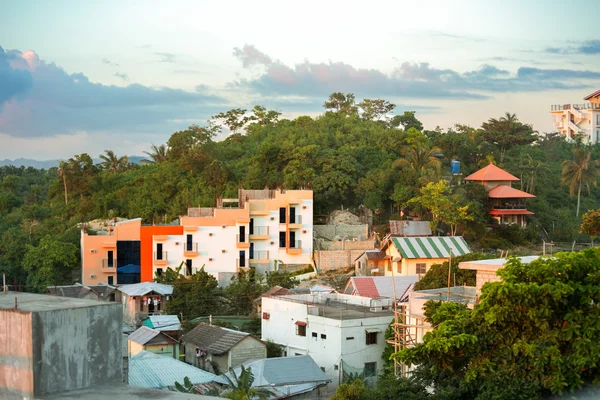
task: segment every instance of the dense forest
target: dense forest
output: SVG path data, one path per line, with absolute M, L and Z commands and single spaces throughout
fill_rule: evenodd
M 79 223 L 97 218 L 140 217 L 147 223 L 170 221 L 185 213 L 188 206 L 214 206 L 217 195 L 235 196 L 240 185 L 247 188 L 281 187 L 290 189 L 308 187 L 314 189 L 315 215 L 325 215 L 334 209 L 364 206 L 372 210 L 376 224 L 384 225 L 386 221 L 416 215 L 431 219 L 438 231 L 461 234 L 481 248 L 503 248 L 541 240 L 570 241 L 590 238 L 579 233 L 581 215 L 587 210 L 599 207 L 600 192 L 596 187 L 600 146 L 587 146 L 579 142 L 568 142 L 559 134 L 537 132 L 514 114 L 494 116 L 477 128 L 458 124 L 450 129 L 425 130 L 413 111 L 391 116 L 395 106 L 387 101 L 365 99 L 359 103 L 352 94 L 333 93 L 324 103 L 325 112 L 317 117 L 302 116 L 291 120 L 282 118 L 279 112 L 256 106 L 251 110 L 235 109 L 216 115 L 203 126 L 196 125 L 172 134 L 166 143 L 153 145 L 141 166 L 112 150 L 105 150 L 96 165 L 89 154 L 76 155 L 50 170 L 7 166 L 0 167 L 0 272 L 6 273 L 8 283 L 38 288 L 46 284 L 72 283 L 79 276 Z M 480 185 L 462 183 L 459 176 L 451 175 L 449 166 L 452 159 L 460 160 L 462 177 L 492 162 L 522 180 L 512 186 L 538 196 L 528 202 L 528 209 L 536 213 L 525 230 L 515 227 L 496 229 L 492 235 L 486 228 L 491 222 L 485 213 L 486 194 Z M 228 132 L 226 139 L 215 142 L 218 132 Z

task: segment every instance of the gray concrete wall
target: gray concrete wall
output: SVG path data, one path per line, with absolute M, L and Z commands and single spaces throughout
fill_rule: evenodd
M 330 241 L 336 240 L 340 238 L 345 238 L 346 240 L 356 238 L 360 240 L 364 240 L 368 238 L 368 225 L 346 225 L 341 224 L 337 225 L 313 225 L 314 238 L 323 238 Z
M 233 347 L 230 351 L 230 367 L 235 368 L 247 360 L 256 359 L 262 359 L 267 358 L 266 344 L 252 337 L 248 336 Z
M 85 388 L 122 381 L 122 321 L 123 311 L 120 303 L 100 303 L 94 306 L 68 309 L 42 311 L 32 313 L 33 366 L 34 374 L 34 392 L 36 397 L 48 394 Z

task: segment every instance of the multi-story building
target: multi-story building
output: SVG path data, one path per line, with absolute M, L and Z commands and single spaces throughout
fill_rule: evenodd
M 82 230 L 81 242 L 82 256 L 82 284 L 87 285 L 96 285 L 101 282 L 109 284 L 129 284 L 141 282 L 152 282 L 156 273 L 161 274 L 167 268 L 177 269 L 182 264 L 182 274 L 189 276 L 203 268 L 217 278 L 221 286 L 226 286 L 234 275 L 243 269 L 255 268 L 257 272 L 263 273 L 276 270 L 281 265 L 307 265 L 312 263 L 312 247 L 313 197 L 311 190 L 239 190 L 238 199 L 218 199 L 216 208 L 190 208 L 187 215 L 180 218 L 179 225 L 143 225 L 140 218 L 113 223 L 104 230 L 94 232 Z
M 531 194 L 511 187 L 512 181 L 520 181 L 518 178 L 491 163 L 489 165 L 466 177 L 465 180 L 482 184 L 488 193 L 490 208 L 488 214 L 497 221 L 498 224 L 517 224 L 523 228 L 526 224 L 527 215 L 533 215 L 534 213 L 527 210 L 525 202 L 526 198 L 533 198 L 537 197 Z
M 280 265 L 307 265 L 312 263 L 312 235 L 313 205 L 312 190 L 246 190 L 240 189 L 238 199 L 220 199 L 215 208 L 190 208 L 187 215 L 180 218 L 183 232 L 179 234 L 155 235 L 153 239 L 154 254 L 153 271 L 160 274 L 167 268 L 177 269 L 182 264 L 184 276 L 190 275 L 202 268 L 216 278 L 222 286 L 226 286 L 239 271 L 253 268 L 260 274 L 276 270 Z
M 284 346 L 284 355 L 290 357 L 304 355 L 310 355 L 332 381 L 331 388 L 336 387 L 346 378 L 357 376 L 373 379 L 382 372 L 384 364 L 381 355 L 386 344 L 384 333 L 393 319 L 393 298 L 373 298 L 334 293 L 327 294 L 313 294 L 291 295 L 262 298 L 262 339 L 273 341 Z
M 554 118 L 555 128 L 560 132 L 568 139 L 573 140 L 575 135 L 582 134 L 584 143 L 595 144 L 600 142 L 600 90 L 599 90 L 583 98 L 588 102 L 580 104 L 564 104 L 551 106 L 551 113 Z

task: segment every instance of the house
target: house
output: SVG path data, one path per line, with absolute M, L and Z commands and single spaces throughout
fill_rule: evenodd
M 147 327 L 164 333 L 170 337 L 177 339 L 179 338 L 179 333 L 181 329 L 181 323 L 177 315 L 154 315 L 149 317 L 143 321 L 143 325 Z
M 470 248 L 462 237 L 458 236 L 411 237 L 398 237 L 388 236 L 383 240 L 381 251 L 385 252 L 387 264 L 383 275 L 390 276 L 424 275 L 433 264 L 440 264 L 448 260 L 451 252 L 453 257 L 471 253 Z
M 554 122 L 556 130 L 563 134 L 569 140 L 574 140 L 577 134 L 583 135 L 583 142 L 587 144 L 595 144 L 600 142 L 600 90 L 599 90 L 583 98 L 589 102 L 580 104 L 563 104 L 551 106 L 551 113 L 554 118 Z
M 267 357 L 266 350 L 266 344 L 247 333 L 202 323 L 200 323 L 194 329 L 183 335 L 182 340 L 185 350 L 185 361 L 199 368 L 216 373 L 222 373 L 227 371 L 231 368 L 235 367 L 250 359 L 261 359 Z
M 335 293 L 328 294 L 308 294 L 271 297 L 262 297 L 262 340 L 270 340 L 284 346 L 284 356 L 291 357 L 309 355 L 332 381 L 328 386 L 330 390 L 342 383 L 344 379 L 357 374 L 372 381 L 382 370 L 384 365 L 381 355 L 386 344 L 384 336 L 385 331 L 393 319 L 393 299 L 378 299 Z
M 355 270 L 356 276 L 376 276 L 384 273 L 385 268 L 387 264 L 386 253 L 382 251 L 378 250 L 366 250 L 361 254 L 354 260 Z
M 129 380 L 128 383 L 133 386 L 139 387 L 161 389 L 168 389 L 174 387 L 174 383 L 178 382 L 183 385 L 184 379 L 189 378 L 192 384 L 201 389 L 217 388 L 226 383 L 225 379 L 209 372 L 202 370 L 170 357 L 166 357 L 147 351 L 142 351 L 130 358 Z
M 192 275 L 202 268 L 216 278 L 221 286 L 226 286 L 239 271 L 254 268 L 260 273 L 273 271 L 283 266 L 305 266 L 312 263 L 313 215 L 313 194 L 311 190 L 249 190 L 239 189 L 237 199 L 217 199 L 217 206 L 213 208 L 189 208 L 187 216 L 180 217 L 176 225 L 143 225 L 140 218 L 106 223 L 102 229 L 93 230 L 83 226 L 81 234 L 82 280 L 83 285 L 95 285 L 101 282 L 112 285 L 152 282 L 156 274 L 161 274 L 168 268 L 175 269 L 183 265 L 182 273 L 186 276 Z
M 143 326 L 142 326 L 128 336 L 128 353 L 130 357 L 134 356 L 144 350 L 159 355 L 179 359 L 179 346 L 177 340 L 160 331 Z
M 525 199 L 530 198 L 535 198 L 536 196 L 520 190 L 511 187 L 512 181 L 520 181 L 518 178 L 490 163 L 489 165 L 466 177 L 464 181 L 470 181 L 482 184 L 487 191 L 490 205 L 489 215 L 496 220 L 498 224 L 516 224 L 522 227 L 526 226 L 526 216 L 535 214 L 526 209 Z
M 418 275 L 410 275 L 408 276 L 371 276 L 373 277 L 362 276 L 350 277 L 344 291 L 345 294 L 373 298 L 394 298 L 399 302 L 407 301 L 409 293 L 413 290 L 414 285 L 418 282 Z
M 80 298 L 101 301 L 120 301 L 120 297 L 116 287 L 111 285 L 102 284 L 86 286 L 76 282 L 74 285 L 52 286 L 47 286 L 47 294 L 58 296 L 76 298 Z
M 466 261 L 459 263 L 459 269 L 474 270 L 476 271 L 476 292 L 478 296 L 481 292 L 481 287 L 488 282 L 495 282 L 500 281 L 500 277 L 496 273 L 499 269 L 503 268 L 510 259 L 504 258 L 496 258 L 498 259 L 493 259 L 470 261 Z M 528 264 L 540 258 L 539 256 L 526 256 L 522 257 L 515 257 L 523 264 Z
M 166 314 L 166 304 L 171 298 L 173 291 L 173 286 L 151 282 L 143 282 L 136 284 L 118 286 L 118 290 L 121 294 L 121 299 L 123 306 L 123 318 L 126 323 L 135 325 L 141 324 L 148 316 Z
M 264 389 L 268 389 L 272 394 L 270 399 L 301 398 L 327 398 L 322 388 L 331 381 L 310 356 L 306 355 L 304 356 L 271 358 L 249 361 L 242 364 L 245 368 L 250 370 L 254 377 L 252 387 Z M 241 373 L 241 366 L 234 368 L 234 371 L 239 378 Z M 231 379 L 231 373 L 227 374 Z

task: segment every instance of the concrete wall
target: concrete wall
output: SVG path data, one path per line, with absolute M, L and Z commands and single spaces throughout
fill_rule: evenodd
M 368 238 L 368 225 L 341 225 L 316 225 L 313 227 L 315 236 L 317 238 L 324 238 L 328 240 L 332 241 L 340 237 L 345 237 L 349 239 L 355 238 L 364 239 Z
M 237 367 L 247 360 L 267 358 L 266 344 L 250 336 L 248 336 L 235 345 L 229 352 L 229 366 L 233 368 Z
M 102 303 L 97 306 L 37 312 L 32 313 L 32 325 L 34 392 L 36 396 L 65 391 L 80 389 L 113 382 L 120 382 L 122 378 L 122 350 L 121 346 L 122 334 L 122 307 L 117 303 Z
M 502 279 L 498 276 L 497 276 L 495 271 L 477 271 L 476 276 L 476 291 L 478 295 L 481 293 L 481 288 L 485 283 L 490 282 L 497 282 L 501 280 Z
M 319 271 L 346 268 L 354 265 L 354 260 L 364 252 L 364 250 L 319 250 L 314 252 L 314 257 L 316 265 Z
M 355 240 L 333 241 L 328 244 L 328 249 L 331 250 L 375 250 L 375 238 L 371 239 L 363 240 L 359 240 L 353 241 Z
M 9 310 L 11 309 L 0 309 L 0 398 L 33 398 L 34 383 L 33 374 L 33 347 L 31 325 L 31 313 Z

